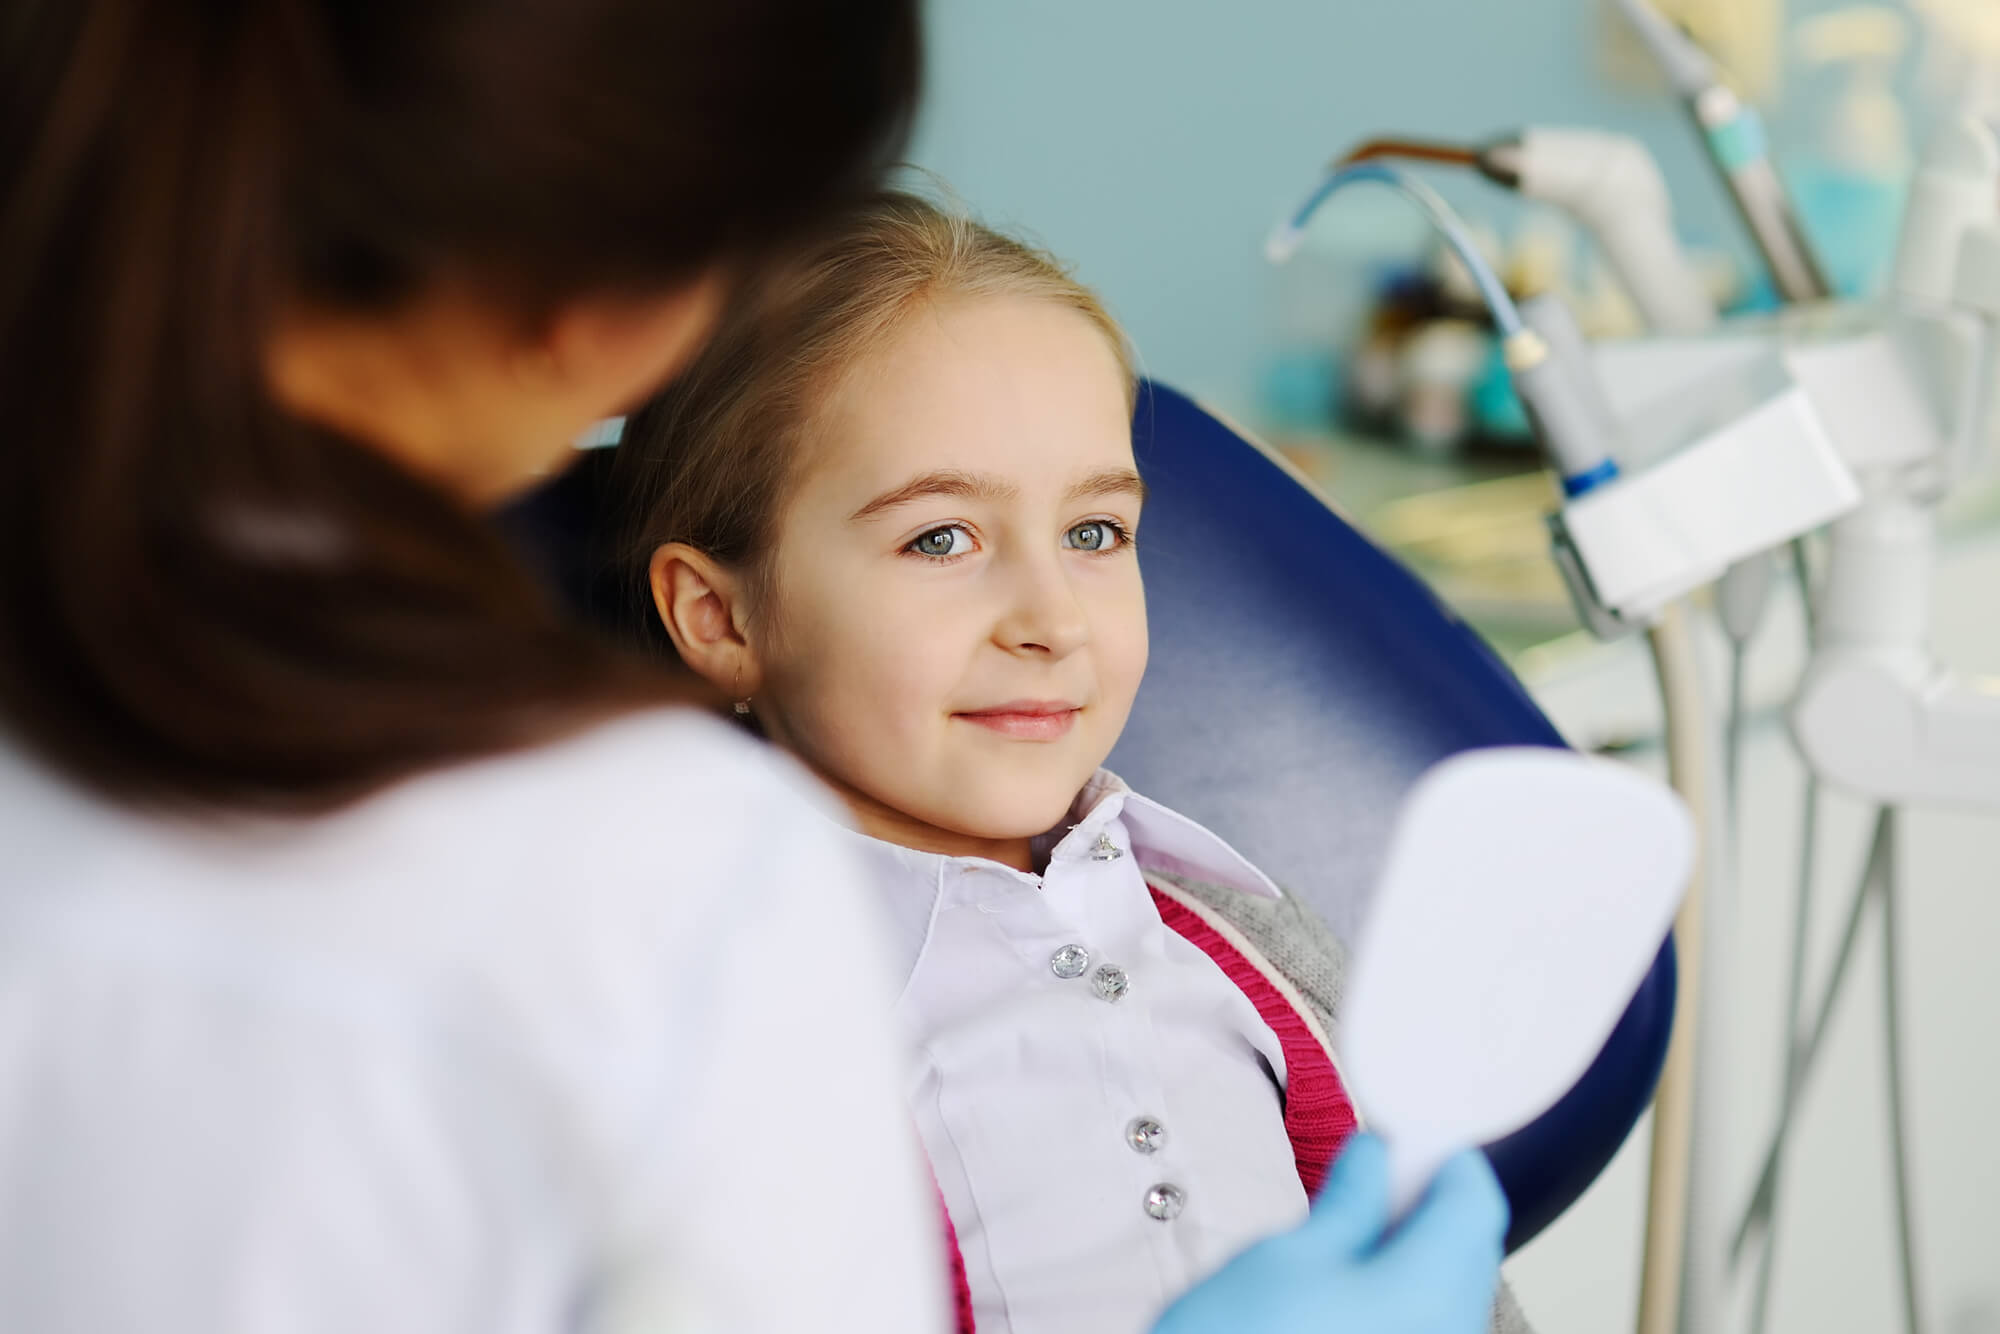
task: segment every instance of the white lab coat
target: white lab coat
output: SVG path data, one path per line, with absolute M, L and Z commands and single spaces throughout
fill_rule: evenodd
M 946 1325 L 936 1208 L 899 1096 L 879 944 L 842 844 L 791 765 L 706 718 L 658 712 L 627 718 L 552 747 L 417 777 L 340 814 L 304 821 L 158 822 L 87 797 L 0 740 L 0 1329 L 30 1334 L 415 1331 L 508 1334 L 564 1330 L 933 1331 Z

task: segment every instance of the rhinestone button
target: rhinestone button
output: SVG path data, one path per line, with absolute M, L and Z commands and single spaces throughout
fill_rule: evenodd
M 1166 1129 L 1157 1119 L 1142 1116 L 1131 1121 L 1126 1128 L 1127 1143 L 1138 1153 L 1148 1155 L 1158 1152 L 1166 1145 Z
M 1104 862 L 1116 860 L 1124 856 L 1124 850 L 1115 843 L 1107 833 L 1101 833 L 1091 850 L 1090 855 L 1093 860 Z
M 1145 1212 L 1153 1219 L 1164 1222 L 1173 1220 L 1182 1213 L 1185 1203 L 1185 1194 L 1180 1188 L 1170 1183 L 1160 1183 L 1149 1190 L 1144 1201 Z
M 1097 968 L 1092 975 L 1091 980 L 1094 991 L 1102 999 L 1108 1002 L 1116 1002 L 1126 994 L 1130 987 L 1130 979 L 1124 969 L 1107 963 Z
M 1073 943 L 1064 945 L 1052 954 L 1050 961 L 1051 970 L 1058 979 L 1071 980 L 1082 976 L 1089 966 L 1089 953 L 1083 946 Z

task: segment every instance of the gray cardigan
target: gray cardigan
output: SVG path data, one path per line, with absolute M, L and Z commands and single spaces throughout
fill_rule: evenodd
M 1147 877 L 1166 882 L 1206 906 L 1230 924 L 1262 956 L 1264 962 L 1295 986 L 1337 1049 L 1340 1044 L 1339 1022 L 1345 981 L 1345 946 L 1301 899 L 1288 894 L 1280 899 L 1259 898 L 1232 888 L 1148 868 Z M 1503 1278 L 1497 1297 L 1491 1334 L 1533 1334 L 1518 1303 Z

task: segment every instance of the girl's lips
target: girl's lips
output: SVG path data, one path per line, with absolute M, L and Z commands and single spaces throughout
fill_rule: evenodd
M 1053 741 L 1065 736 L 1073 726 L 1081 708 L 1069 704 L 1035 701 L 1019 701 L 979 711 L 957 713 L 952 716 L 1012 738 L 1037 741 Z

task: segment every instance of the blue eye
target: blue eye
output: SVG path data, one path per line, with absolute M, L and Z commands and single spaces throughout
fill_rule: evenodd
M 1126 539 L 1125 530 L 1109 520 L 1091 520 L 1074 526 L 1065 533 L 1064 544 L 1068 548 L 1091 552 L 1110 550 L 1122 545 Z
M 971 549 L 972 543 L 970 533 L 959 525 L 947 525 L 924 532 L 908 544 L 905 550 L 919 555 L 936 558 L 945 558 L 963 554 Z

